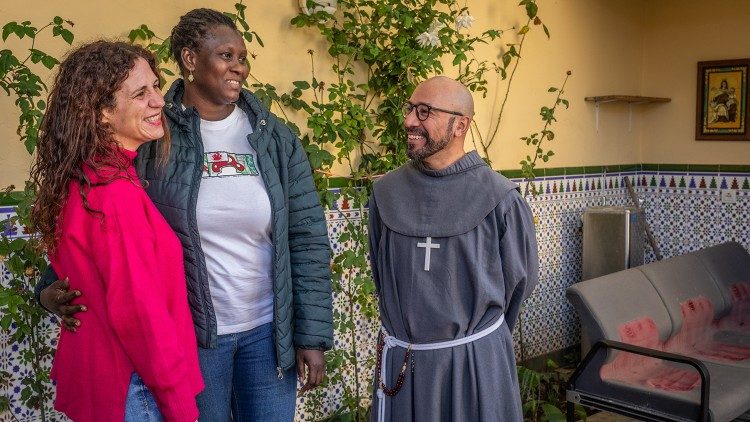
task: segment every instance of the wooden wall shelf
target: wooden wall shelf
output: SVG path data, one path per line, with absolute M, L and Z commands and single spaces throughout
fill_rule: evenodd
M 637 96 L 617 95 L 607 95 L 601 96 L 585 97 L 585 100 L 591 102 L 603 103 L 606 102 L 622 102 L 632 104 L 640 104 L 660 102 L 670 102 L 672 98 L 656 97 Z
M 599 96 L 585 97 L 585 101 L 595 103 L 596 132 L 599 132 L 599 110 L 600 104 L 617 102 L 622 103 L 627 103 L 629 106 L 629 131 L 632 130 L 632 105 L 655 103 L 663 103 L 670 102 L 672 98 L 620 95 L 606 95 L 604 96 Z

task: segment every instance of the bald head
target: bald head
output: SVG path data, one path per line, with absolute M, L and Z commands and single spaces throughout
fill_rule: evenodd
M 414 94 L 421 96 L 423 95 L 432 98 L 431 105 L 442 108 L 458 112 L 468 117 L 473 118 L 474 112 L 474 104 L 472 96 L 469 90 L 461 83 L 445 76 L 435 76 L 419 84 L 415 90 Z
M 442 76 L 438 76 L 429 79 L 418 85 L 413 92 L 409 101 L 410 106 L 405 109 L 404 124 L 407 134 L 407 141 L 408 145 L 407 154 L 412 160 L 422 163 L 429 168 L 436 169 L 444 168 L 451 164 L 465 155 L 464 144 L 466 136 L 469 131 L 474 112 L 473 99 L 468 89 L 460 83 L 452 79 Z M 426 109 L 424 105 L 431 107 Z

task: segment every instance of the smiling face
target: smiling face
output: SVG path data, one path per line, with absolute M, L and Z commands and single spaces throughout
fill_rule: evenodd
M 142 144 L 148 141 L 162 138 L 165 134 L 162 119 L 162 108 L 164 104 L 164 100 L 160 90 L 159 79 L 154 73 L 146 60 L 142 58 L 137 58 L 127 77 L 115 93 L 115 107 L 102 110 L 102 121 L 109 125 L 115 140 L 124 148 L 130 150 L 135 150 Z
M 441 132 L 441 128 L 446 125 L 433 124 L 429 123 L 425 125 L 416 118 L 412 119 L 407 115 L 406 120 L 417 120 L 417 122 L 411 121 L 410 124 L 406 124 L 407 140 L 407 156 L 411 159 L 420 162 L 446 148 L 452 138 L 452 133 L 455 120 L 455 116 L 451 116 L 447 118 L 447 126 Z
M 413 160 L 420 162 L 427 167 L 438 170 L 446 167 L 453 163 L 464 155 L 464 140 L 474 113 L 473 100 L 467 88 L 455 80 L 442 76 L 436 76 L 418 85 L 415 89 L 409 101 L 413 106 L 421 104 L 433 107 L 423 120 L 418 119 L 416 107 L 405 115 L 404 126 L 407 136 L 407 155 Z
M 422 162 L 441 151 L 445 150 L 456 136 L 454 132 L 454 124 L 458 116 L 432 109 L 424 121 L 418 119 L 416 109 L 405 115 L 404 126 L 407 136 L 407 155 L 413 160 Z M 456 112 L 459 108 L 452 102 L 446 99 L 445 88 L 439 79 L 435 81 L 428 81 L 417 86 L 410 99 L 411 105 L 423 104 Z
M 219 25 L 212 29 L 197 51 L 193 51 L 185 48 L 183 54 L 183 62 L 186 70 L 193 73 L 194 77 L 193 82 L 187 82 L 185 105 L 195 105 L 203 118 L 237 101 L 241 92 L 242 84 L 248 76 L 249 70 L 247 64 L 247 52 L 243 39 L 235 29 L 224 25 Z

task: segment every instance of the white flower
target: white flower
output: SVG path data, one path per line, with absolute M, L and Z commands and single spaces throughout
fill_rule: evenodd
M 300 6 L 303 13 L 307 15 L 311 15 L 318 12 L 322 11 L 332 15 L 336 12 L 338 0 L 310 0 L 310 7 L 308 7 L 308 0 L 299 0 Z
M 441 44 L 440 40 L 436 33 L 428 32 L 424 32 L 417 37 L 417 41 L 421 47 L 428 47 L 426 46 L 435 47 L 439 47 Z
M 422 48 L 429 46 L 434 47 L 439 47 L 441 44 L 438 33 L 441 29 L 445 28 L 445 24 L 436 21 L 432 23 L 427 31 L 422 33 L 417 37 L 417 41 Z
M 323 6 L 320 10 L 332 15 L 336 13 L 336 7 L 331 5 L 326 5 L 328 6 Z
M 468 14 L 468 11 L 465 11 L 457 17 L 455 21 L 456 29 L 457 31 L 463 28 L 467 29 L 471 27 L 476 18 Z

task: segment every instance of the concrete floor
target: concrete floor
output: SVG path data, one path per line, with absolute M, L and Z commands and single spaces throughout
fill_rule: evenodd
M 607 412 L 600 412 L 588 417 L 586 421 L 589 422 L 626 422 L 637 421 L 636 419 L 628 418 L 624 416 L 614 414 Z
M 627 422 L 638 421 L 638 420 L 619 415 L 606 412 L 600 412 L 587 418 L 587 422 Z M 733 421 L 735 422 L 745 422 L 750 421 L 750 410 L 738 418 Z

